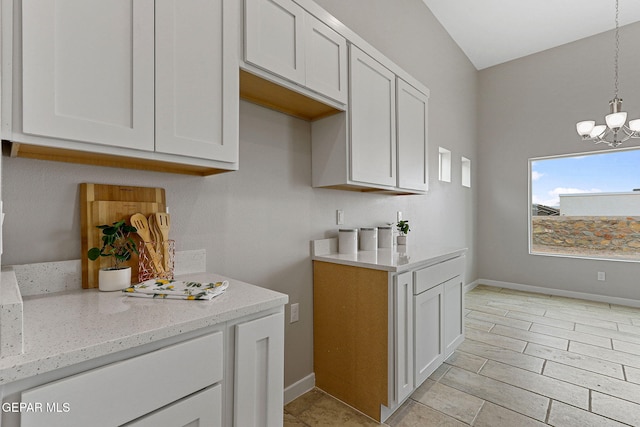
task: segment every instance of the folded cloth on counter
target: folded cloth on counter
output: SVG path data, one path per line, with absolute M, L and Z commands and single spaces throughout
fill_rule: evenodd
M 165 279 L 151 279 L 122 290 L 128 296 L 152 298 L 192 300 L 209 300 L 223 293 L 227 288 L 229 284 L 227 280 L 216 282 L 204 283 L 189 281 L 180 281 Z

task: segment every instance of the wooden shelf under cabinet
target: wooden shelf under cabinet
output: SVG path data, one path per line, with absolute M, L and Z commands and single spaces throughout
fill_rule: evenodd
M 245 70 L 240 70 L 240 98 L 248 101 L 289 115 L 309 121 L 315 120 L 342 112 L 335 108 L 301 94 L 290 89 L 262 78 Z
M 176 163 L 163 161 L 89 152 L 42 146 L 3 140 L 3 152 L 7 151 L 8 156 L 42 160 L 59 161 L 71 163 L 123 168 L 203 176 L 207 176 L 235 170 L 236 169 L 221 169 L 203 166 Z

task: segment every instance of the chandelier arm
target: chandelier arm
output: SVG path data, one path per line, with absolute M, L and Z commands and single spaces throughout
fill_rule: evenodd
M 627 127 L 626 125 L 621 128 L 622 130 L 629 138 L 626 139 L 633 138 L 640 138 L 640 132 L 631 130 L 628 126 Z

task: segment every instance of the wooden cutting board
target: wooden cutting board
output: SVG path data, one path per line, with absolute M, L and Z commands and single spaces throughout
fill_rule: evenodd
M 82 183 L 80 187 L 81 239 L 82 281 L 83 288 L 98 288 L 98 271 L 102 268 L 111 266 L 111 258 L 101 258 L 95 261 L 90 261 L 87 257 L 87 252 L 89 248 L 101 246 L 101 231 L 96 226 L 104 224 L 109 224 L 124 219 L 129 223 L 129 219 L 132 214 L 139 212 L 148 217 L 152 213 L 165 212 L 166 207 L 165 190 L 161 188 L 124 186 Z M 137 282 L 138 270 L 138 258 L 135 254 L 125 265 L 132 266 L 132 283 Z M 133 239 L 140 242 L 136 234 Z

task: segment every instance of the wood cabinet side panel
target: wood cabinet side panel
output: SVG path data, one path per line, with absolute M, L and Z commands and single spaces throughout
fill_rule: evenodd
M 380 421 L 380 404 L 388 405 L 388 297 L 388 272 L 314 261 L 314 370 L 318 387 L 375 419 Z

